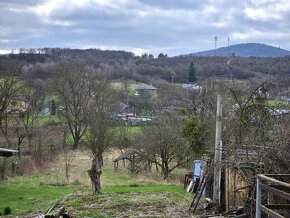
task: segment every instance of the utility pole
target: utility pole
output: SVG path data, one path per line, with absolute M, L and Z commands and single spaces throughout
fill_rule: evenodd
M 214 172 L 213 191 L 213 201 L 217 203 L 220 205 L 221 185 L 221 169 L 222 149 L 222 142 L 221 137 L 222 121 L 221 123 L 222 115 L 222 98 L 220 94 L 218 94 L 217 97 L 217 105 L 216 124 L 216 128 L 215 143 L 215 147 L 214 166 Z

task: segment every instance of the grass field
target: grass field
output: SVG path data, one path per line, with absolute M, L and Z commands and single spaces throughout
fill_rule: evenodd
M 134 81 L 129 81 L 127 85 L 128 96 L 134 96 L 136 92 L 136 90 L 139 84 L 140 84 L 142 83 L 138 83 Z M 117 90 L 124 90 L 125 88 L 125 86 L 123 82 L 115 82 L 111 83 L 112 87 Z
M 273 100 L 275 99 L 271 100 L 271 99 L 267 101 L 267 102 L 269 106 L 278 107 L 289 107 L 290 105 L 290 103 L 288 101 L 282 100 Z
M 35 124 L 41 126 L 45 125 L 45 124 L 53 122 L 56 123 L 60 123 L 64 121 L 63 118 L 60 117 L 55 115 L 45 116 L 43 115 L 38 118 L 36 120 Z
M 186 169 L 178 169 L 174 173 L 169 181 L 164 181 L 155 173 L 148 175 L 138 175 L 129 173 L 125 167 L 120 166 L 120 170 L 116 173 L 113 169 L 112 160 L 118 155 L 117 151 L 112 151 L 105 155 L 105 165 L 101 179 L 102 189 L 100 194 L 96 195 L 92 195 L 91 184 L 86 172 L 90 168 L 91 160 L 88 151 L 78 151 L 71 151 L 70 155 L 73 159 L 69 173 L 70 177 L 69 182 L 65 176 L 65 159 L 61 155 L 55 162 L 50 164 L 49 171 L 45 173 L 19 177 L 10 179 L 4 183 L 0 184 L 0 211 L 3 214 L 4 207 L 9 207 L 12 211 L 10 217 L 20 216 L 23 217 L 30 217 L 36 214 L 43 214 L 57 199 L 62 198 L 61 204 L 65 206 L 70 215 L 81 217 L 188 217 L 187 210 L 193 195 L 184 192 L 181 182 Z
M 18 215 L 22 215 L 33 212 L 39 211 L 39 212 L 43 211 L 58 198 L 76 190 L 81 186 L 79 185 L 68 185 L 46 184 L 42 184 L 42 181 L 46 181 L 52 175 L 48 174 L 36 174 L 38 175 L 19 177 L 0 185 L 0 211 L 3 215 L 4 207 L 10 207 L 13 216 Z

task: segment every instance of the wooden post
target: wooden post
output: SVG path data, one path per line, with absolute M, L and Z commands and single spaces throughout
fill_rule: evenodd
M 221 170 L 222 144 L 221 137 L 222 121 L 221 123 L 222 115 L 222 105 L 221 103 L 222 99 L 220 94 L 218 94 L 217 97 L 217 105 L 216 124 L 216 128 L 215 143 L 215 147 L 214 166 L 214 173 L 213 192 L 213 201 L 214 201 L 220 205 L 221 184 Z

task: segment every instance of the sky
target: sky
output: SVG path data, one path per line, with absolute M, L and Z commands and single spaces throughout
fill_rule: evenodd
M 217 36 L 217 47 L 227 46 L 229 36 L 230 44 L 253 42 L 268 44 L 290 50 L 290 0 L 285 0 L 0 0 L 0 53 L 8 53 L 11 49 L 28 48 L 58 47 L 83 49 L 90 48 L 131 51 L 138 55 L 145 53 L 157 56 L 161 52 L 170 56 L 191 53 L 214 48 L 214 37 Z

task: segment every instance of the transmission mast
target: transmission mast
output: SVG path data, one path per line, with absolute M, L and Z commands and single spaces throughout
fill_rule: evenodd
M 230 42 L 230 38 L 228 37 L 227 41 L 228 39 L 228 59 L 229 57 L 229 50 Z
M 218 55 L 217 54 L 217 43 L 218 37 L 216 36 L 214 37 L 215 43 L 214 56 Z

